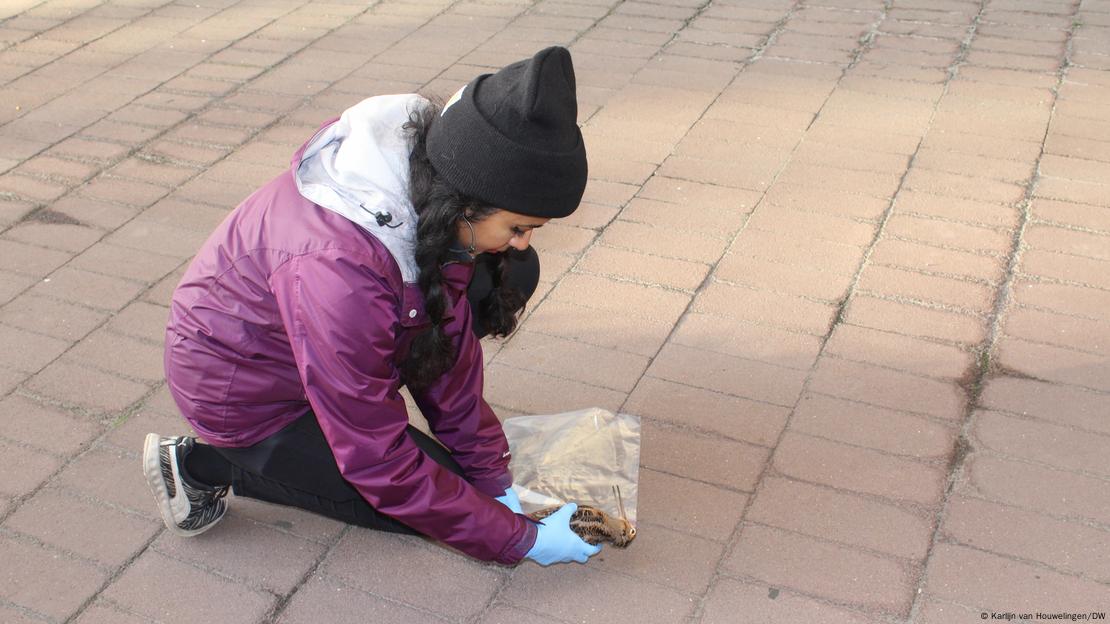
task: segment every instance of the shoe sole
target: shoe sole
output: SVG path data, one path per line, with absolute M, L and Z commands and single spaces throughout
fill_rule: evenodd
M 191 530 L 181 529 L 174 520 L 170 499 L 162 474 L 160 456 L 160 447 L 161 436 L 151 432 L 145 437 L 143 456 L 143 470 L 154 496 L 165 526 L 175 534 L 187 537 L 198 535 L 208 530 L 217 523 L 219 519 L 199 529 Z

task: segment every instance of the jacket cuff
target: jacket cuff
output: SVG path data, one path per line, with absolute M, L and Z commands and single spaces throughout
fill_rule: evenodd
M 537 525 L 528 518 L 525 522 L 526 526 L 524 534 L 520 541 L 502 555 L 500 562 L 511 565 L 515 565 L 521 562 L 532 548 L 536 541 L 538 533 Z
M 485 478 L 471 481 L 472 486 L 492 498 L 496 498 L 504 495 L 506 490 L 512 486 L 513 482 L 512 473 L 507 471 L 497 477 Z

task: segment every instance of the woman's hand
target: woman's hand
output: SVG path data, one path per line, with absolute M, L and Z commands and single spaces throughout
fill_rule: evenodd
M 571 530 L 569 524 L 571 516 L 577 509 L 576 503 L 569 503 L 539 523 L 536 541 L 525 557 L 545 566 L 555 563 L 566 563 L 573 561 L 584 563 L 592 556 L 601 551 L 601 545 L 593 546 L 583 540 Z
M 521 505 L 518 496 L 510 485 L 502 496 L 494 498 L 499 502 L 506 506 L 515 513 L 519 514 L 523 513 Z

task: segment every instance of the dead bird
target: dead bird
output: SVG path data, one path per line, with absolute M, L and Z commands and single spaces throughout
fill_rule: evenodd
M 622 548 L 627 547 L 636 535 L 636 530 L 629 521 L 624 518 L 611 516 L 596 507 L 580 505 L 572 515 L 570 521 L 570 528 L 585 541 L 592 545 L 607 542 Z M 558 511 L 562 506 L 553 506 L 528 514 L 531 519 L 538 521 L 551 515 Z

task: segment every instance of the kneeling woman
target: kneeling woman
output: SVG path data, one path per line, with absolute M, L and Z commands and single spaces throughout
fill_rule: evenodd
M 316 133 L 295 155 L 290 169 L 254 193 L 229 215 L 201 248 L 174 294 L 166 337 L 165 365 L 170 392 L 200 438 L 147 436 L 143 467 L 168 528 L 191 536 L 211 528 L 225 513 L 228 486 L 239 496 L 299 507 L 362 527 L 430 536 L 479 559 L 511 564 L 528 557 L 542 564 L 586 560 L 600 549 L 578 539 L 566 523 L 573 505 L 539 525 L 523 515 L 510 487 L 509 450 L 499 421 L 483 397 L 482 335 L 508 335 L 539 277 L 538 259 L 528 243 L 533 230 L 576 209 L 586 184 L 586 154 L 578 126 L 574 75 L 569 52 L 557 47 L 468 83 L 441 109 L 418 95 L 379 96 L 362 101 Z M 407 385 L 439 443 L 410 426 L 399 389 Z

